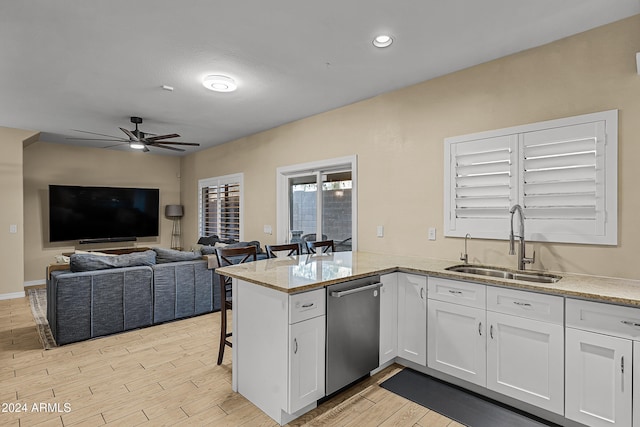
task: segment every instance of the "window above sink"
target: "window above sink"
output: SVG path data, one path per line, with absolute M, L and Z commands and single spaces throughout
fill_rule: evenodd
M 461 136 L 445 139 L 444 213 L 445 217 L 445 236 L 462 237 L 467 233 L 479 238 L 506 239 L 509 226 L 509 208 L 517 203 L 523 207 L 527 233 L 526 240 L 533 241 L 617 245 L 617 138 L 618 110 L 601 112 Z

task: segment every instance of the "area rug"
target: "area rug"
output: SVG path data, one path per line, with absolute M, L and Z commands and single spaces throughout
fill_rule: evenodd
M 406 368 L 382 383 L 381 387 L 467 426 L 474 427 L 530 427 L 557 426 L 551 423 L 476 394 L 467 391 L 411 369 Z
M 39 337 L 44 349 L 46 350 L 57 347 L 47 320 L 47 308 L 46 289 L 42 288 L 36 288 L 34 289 L 28 289 L 28 294 L 31 310 L 36 324 Z

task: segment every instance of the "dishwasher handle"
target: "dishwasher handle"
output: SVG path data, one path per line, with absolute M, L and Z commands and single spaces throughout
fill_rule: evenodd
M 383 286 L 381 282 L 376 283 L 355 288 L 342 291 L 334 291 L 330 292 L 330 296 L 338 298 L 352 294 L 369 290 L 377 289 Z

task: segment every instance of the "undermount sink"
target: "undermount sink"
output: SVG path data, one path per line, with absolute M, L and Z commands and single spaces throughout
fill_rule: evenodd
M 556 283 L 563 277 L 550 274 L 526 271 L 517 271 L 502 269 L 494 267 L 463 265 L 457 265 L 446 268 L 446 270 L 463 273 L 501 278 L 514 280 L 518 280 L 541 283 Z

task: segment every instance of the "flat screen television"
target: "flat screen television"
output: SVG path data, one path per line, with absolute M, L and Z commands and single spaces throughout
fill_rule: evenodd
M 159 224 L 159 189 L 111 187 L 69 186 L 65 185 L 49 185 L 49 238 L 51 242 L 78 240 L 83 241 L 115 241 L 134 240 L 138 237 L 158 236 Z

